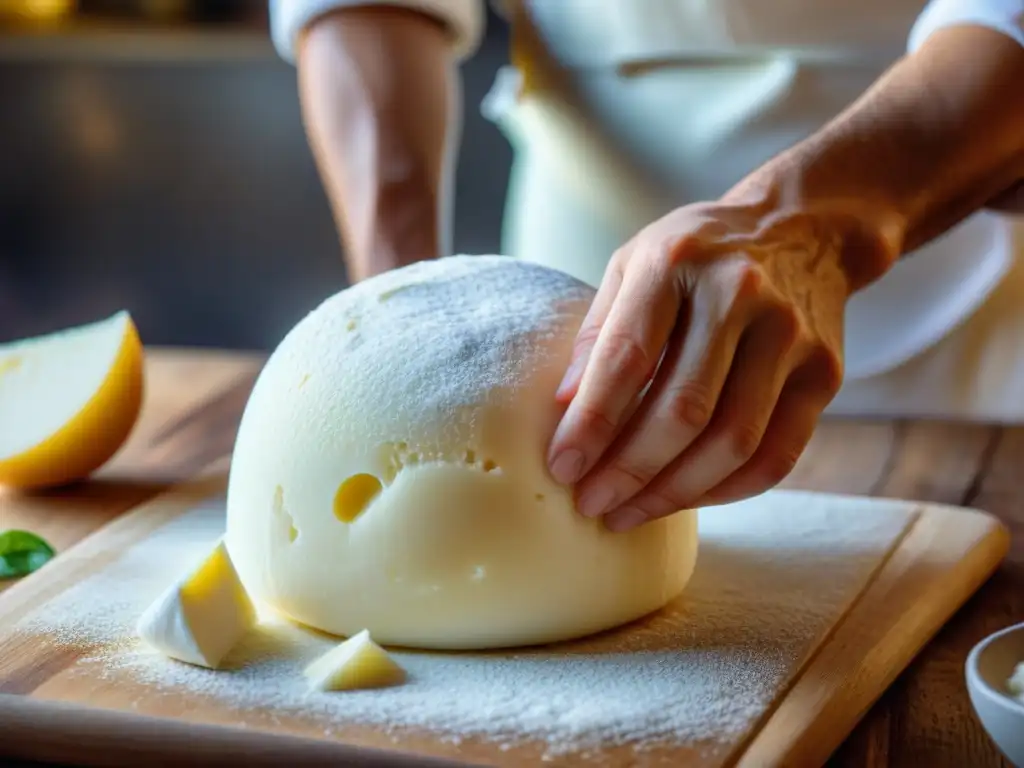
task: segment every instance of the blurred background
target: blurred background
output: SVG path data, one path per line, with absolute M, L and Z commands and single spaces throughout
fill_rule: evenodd
M 338 239 L 301 124 L 295 70 L 277 57 L 269 39 L 266 0 L 0 0 L 0 342 L 103 318 L 124 307 L 132 313 L 146 343 L 269 350 L 313 305 L 346 285 Z M 492 15 L 484 48 L 464 67 L 466 105 L 463 147 L 459 158 L 454 245 L 461 252 L 497 252 L 511 150 L 503 136 L 479 114 L 479 104 L 507 55 L 507 27 Z

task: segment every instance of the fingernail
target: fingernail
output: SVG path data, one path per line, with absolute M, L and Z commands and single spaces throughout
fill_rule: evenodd
M 613 490 L 608 488 L 598 487 L 590 490 L 581 496 L 579 500 L 579 510 L 582 515 L 586 517 L 597 517 L 605 513 L 613 505 L 615 498 L 615 494 Z
M 585 458 L 582 453 L 574 449 L 568 449 L 557 455 L 552 462 L 550 468 L 551 473 L 558 482 L 564 485 L 570 485 L 574 483 L 582 476 Z
M 604 518 L 604 524 L 610 531 L 617 532 L 625 532 L 635 528 L 647 520 L 647 515 L 642 511 L 635 508 L 626 507 L 615 510 Z
M 562 400 L 570 398 L 574 395 L 574 391 L 578 385 L 578 381 L 581 376 L 586 363 L 586 358 L 582 354 L 573 359 L 570 365 L 556 391 L 556 399 Z

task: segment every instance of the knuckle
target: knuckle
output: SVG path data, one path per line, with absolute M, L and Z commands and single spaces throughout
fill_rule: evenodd
M 817 375 L 820 387 L 829 398 L 834 397 L 838 392 L 843 382 L 844 374 L 842 357 L 833 350 L 822 345 L 815 356 L 817 360 Z
M 608 269 L 612 271 L 621 272 L 627 263 L 634 248 L 634 244 L 632 240 L 620 246 L 614 251 L 610 260 Z
M 692 234 L 685 234 L 678 237 L 663 249 L 667 256 L 668 262 L 674 266 L 686 261 L 690 260 L 700 251 L 700 238 Z
M 577 357 L 593 348 L 600 333 L 600 326 L 596 325 L 589 325 L 581 328 L 577 335 L 573 345 L 573 358 Z
M 784 353 L 788 353 L 808 340 L 808 330 L 801 314 L 791 303 L 777 304 L 774 310 L 773 325 L 776 326 L 773 330 Z
M 736 299 L 750 299 L 760 295 L 765 285 L 765 275 L 759 266 L 749 261 L 742 261 L 736 268 Z
M 685 500 L 681 494 L 671 489 L 659 489 L 645 495 L 646 499 L 643 508 L 651 519 L 662 518 L 688 508 L 689 501 Z
M 649 464 L 633 458 L 623 458 L 609 466 L 609 471 L 621 481 L 621 485 L 630 487 L 635 490 L 646 487 L 649 482 L 658 474 L 659 469 Z
M 630 378 L 634 378 L 648 374 L 653 366 L 653 360 L 641 343 L 629 334 L 620 332 L 610 335 L 607 341 L 608 357 L 614 374 L 624 375 Z
M 792 373 L 792 380 L 798 387 L 817 402 L 821 398 L 830 401 L 840 390 L 844 377 L 843 362 L 841 354 L 821 342 L 813 344 L 804 362 Z
M 728 451 L 731 457 L 739 464 L 744 464 L 752 458 L 760 445 L 762 432 L 755 424 L 740 422 L 731 426 L 726 433 Z
M 743 258 L 729 257 L 716 261 L 712 270 L 708 277 L 708 286 L 721 313 L 728 314 L 739 312 L 743 314 L 763 307 L 765 279 L 763 272 L 759 266 Z
M 607 441 L 613 436 L 617 428 L 616 422 L 601 409 L 588 404 L 581 403 L 575 415 L 575 422 L 583 440 L 597 439 Z
M 788 450 L 766 461 L 762 474 L 763 486 L 765 490 L 772 488 L 784 481 L 794 470 L 798 462 L 800 455 L 800 451 Z
M 688 432 L 701 432 L 707 427 L 711 419 L 713 410 L 711 389 L 699 381 L 691 381 L 685 383 L 673 392 L 670 401 L 670 416 L 675 424 Z

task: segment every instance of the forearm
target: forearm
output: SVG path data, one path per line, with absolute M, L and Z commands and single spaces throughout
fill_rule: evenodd
M 352 281 L 393 268 L 440 255 L 442 194 L 449 159 L 447 150 L 448 116 L 454 94 L 455 71 L 449 37 L 440 22 L 405 8 L 341 8 L 311 24 L 297 45 L 301 106 L 307 133 L 342 238 Z
M 858 284 L 876 279 L 903 253 L 914 250 L 1002 194 L 1004 203 L 1012 199 L 1010 191 L 1024 176 L 1024 48 L 1006 36 L 984 28 L 963 26 L 939 30 L 916 52 L 900 61 L 854 104 L 816 134 L 776 158 L 727 195 L 743 200 L 753 192 L 770 195 L 781 208 L 822 211 L 858 230 Z

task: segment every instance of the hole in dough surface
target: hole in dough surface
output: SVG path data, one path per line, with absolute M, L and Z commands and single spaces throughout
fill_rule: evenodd
M 383 488 L 381 480 L 372 474 L 360 473 L 350 477 L 341 483 L 334 497 L 333 508 L 335 517 L 340 521 L 346 523 L 351 523 L 361 515 Z
M 288 538 L 289 542 L 293 542 L 299 537 L 299 531 L 296 526 L 293 518 L 286 508 L 284 502 L 284 493 L 282 485 L 276 485 L 273 498 L 273 514 L 284 520 L 288 527 Z

